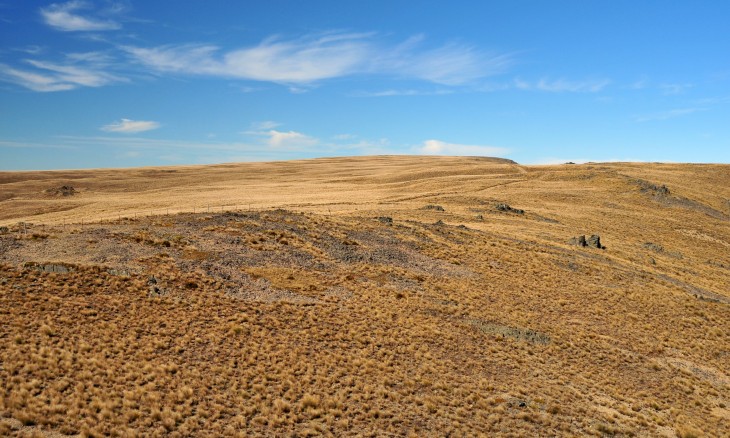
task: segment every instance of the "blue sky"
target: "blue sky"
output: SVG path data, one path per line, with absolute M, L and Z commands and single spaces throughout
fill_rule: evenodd
M 54 2 L 0 0 L 0 170 L 45 169 L 190 164 L 378 154 L 496 155 L 527 164 L 573 161 L 625 161 L 730 162 L 730 1 L 397 1 L 237 1 L 187 2 L 137 1 L 84 1 Z

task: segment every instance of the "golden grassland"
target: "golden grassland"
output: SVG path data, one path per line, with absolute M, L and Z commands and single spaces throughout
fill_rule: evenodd
M 716 437 L 730 434 L 730 166 L 633 163 L 533 166 L 486 158 L 364 157 L 212 166 L 85 171 L 0 173 L 0 268 L 0 436 L 608 436 Z M 600 233 L 605 249 L 569 245 L 570 237 Z M 73 195 L 58 194 L 60 186 L 74 186 Z M 525 212 L 499 210 L 502 202 Z

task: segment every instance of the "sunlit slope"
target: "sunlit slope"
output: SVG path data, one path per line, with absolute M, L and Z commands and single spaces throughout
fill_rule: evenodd
M 638 163 L 526 166 L 491 158 L 363 157 L 202 167 L 0 174 L 3 223 L 9 227 L 0 237 L 0 328 L 1 388 L 0 434 L 45 433 L 116 435 L 375 436 L 729 436 L 730 427 L 730 166 Z M 573 237 L 599 235 L 604 249 L 571 245 Z

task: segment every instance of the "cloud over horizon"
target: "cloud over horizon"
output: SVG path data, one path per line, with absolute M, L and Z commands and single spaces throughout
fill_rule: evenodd
M 510 154 L 510 150 L 506 148 L 482 145 L 469 145 L 452 143 L 448 143 L 440 140 L 431 139 L 423 142 L 421 146 L 415 148 L 414 152 L 427 155 L 463 156 L 498 156 Z

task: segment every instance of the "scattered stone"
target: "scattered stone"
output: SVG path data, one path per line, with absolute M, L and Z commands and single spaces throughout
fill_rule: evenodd
M 730 265 L 723 264 L 723 263 L 712 260 L 708 260 L 707 262 L 709 265 L 724 269 L 730 270 Z
M 675 258 L 682 259 L 683 255 L 679 252 L 673 251 L 667 251 L 662 245 L 651 242 L 645 242 L 642 246 L 646 249 L 650 250 L 656 253 Z
M 443 221 L 441 220 L 439 220 L 434 223 L 435 226 L 441 226 L 445 225 Z
M 116 276 L 127 277 L 131 276 L 128 270 L 120 269 L 121 270 L 115 269 L 108 269 L 107 272 L 111 275 Z
M 150 276 L 147 283 L 148 283 L 149 287 L 149 296 L 152 297 L 156 297 L 164 295 L 164 291 L 158 285 L 158 281 L 154 276 Z
M 668 187 L 664 184 L 658 185 L 642 180 L 638 180 L 638 184 L 642 192 L 651 192 L 657 196 L 666 196 L 670 195 L 670 191 Z
M 513 327 L 479 319 L 468 319 L 464 322 L 474 327 L 483 333 L 493 335 L 504 337 L 508 337 L 519 340 L 526 341 L 533 344 L 540 344 L 545 345 L 552 341 L 548 335 L 529 329 L 517 327 Z
M 576 246 L 586 247 L 587 245 L 586 239 L 584 235 L 574 237 L 569 240 L 568 243 L 572 245 L 578 245 Z
M 475 219 L 478 220 L 484 220 L 484 216 L 481 214 L 479 214 L 475 216 Z
M 379 221 L 384 224 L 391 225 L 393 224 L 393 219 L 390 217 L 385 216 L 381 216 L 377 218 L 378 220 Z
M 568 242 L 569 244 L 578 246 L 583 247 L 592 247 L 600 249 L 605 249 L 606 247 L 601 244 L 600 237 L 599 235 L 592 235 L 587 239 L 584 234 L 580 236 L 572 237 Z
M 72 186 L 68 185 L 64 185 L 62 186 L 48 189 L 46 192 L 47 194 L 55 196 L 62 196 L 66 197 L 75 195 L 77 192 Z
M 0 234 L 5 234 L 9 233 L 9 228 L 6 226 L 1 226 L 0 229 Z
M 644 249 L 645 248 L 651 250 L 658 253 L 663 252 L 664 250 L 663 246 L 651 242 L 647 242 L 643 244 Z
M 56 273 L 65 274 L 73 271 L 73 268 L 65 265 L 59 264 L 51 264 L 53 263 L 44 264 L 26 263 L 25 267 L 26 265 L 36 269 L 41 272 L 50 273 Z
M 442 207 L 443 206 L 430 204 L 423 207 L 424 210 L 429 210 L 440 211 L 442 212 L 446 210 Z
M 505 203 L 499 203 L 495 205 L 495 209 L 502 212 L 506 212 L 518 214 L 524 214 L 524 210 L 512 208 L 512 207 Z
M 602 245 L 600 240 L 600 236 L 598 235 L 591 235 L 587 240 L 587 245 L 590 247 L 594 247 L 598 249 L 605 249 L 605 246 Z

